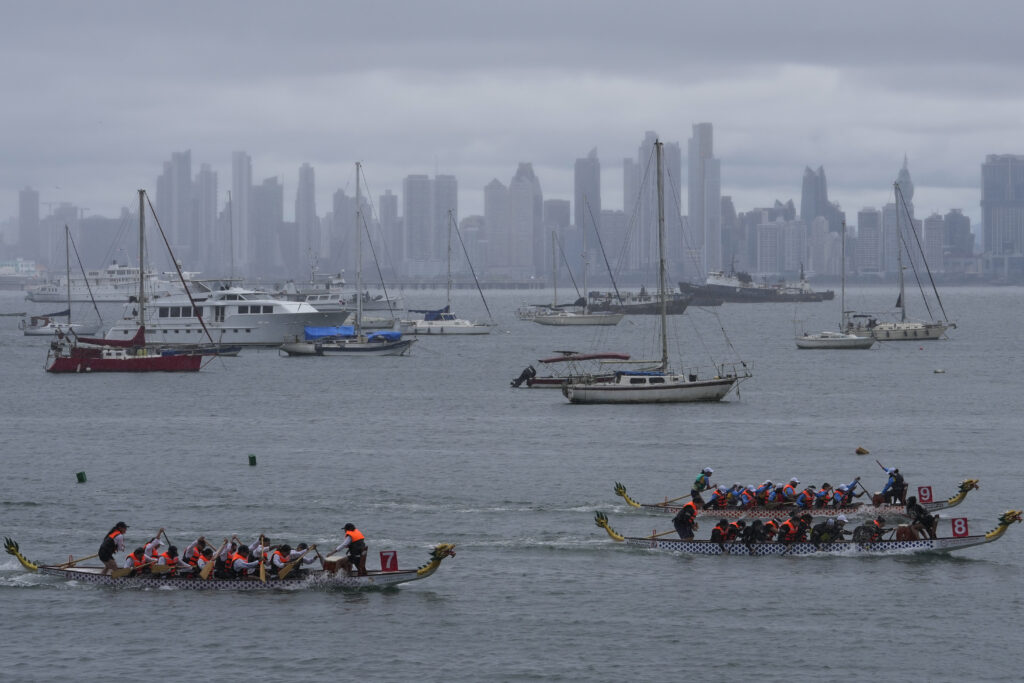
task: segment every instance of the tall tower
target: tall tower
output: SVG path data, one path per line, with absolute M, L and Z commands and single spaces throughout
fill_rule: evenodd
M 40 223 L 39 208 L 40 204 L 38 191 L 27 187 L 19 192 L 19 224 L 18 242 L 19 252 L 24 259 L 31 260 L 39 260 L 40 256 L 39 241 L 39 234 Z
M 688 143 L 688 212 L 690 225 L 701 256 L 703 273 L 723 269 L 721 245 L 721 199 L 720 164 L 713 154 L 713 128 L 711 123 L 699 123 L 693 125 L 693 134 Z
M 252 165 L 251 158 L 246 152 L 233 152 L 232 157 L 232 189 L 229 236 L 231 257 L 235 269 L 229 275 L 235 277 L 247 271 L 252 258 L 250 232 L 251 228 L 250 221 L 252 198 Z
M 432 208 L 432 186 L 428 175 L 408 175 L 403 181 L 403 208 L 404 224 L 403 249 L 407 265 L 413 262 L 430 260 L 438 247 L 433 242 L 433 232 L 434 218 Z
M 1019 262 L 1024 254 L 1024 155 L 993 155 L 986 157 L 981 169 L 981 204 L 983 251 L 992 257 L 1015 257 Z
M 513 265 L 522 267 L 525 275 L 543 275 L 546 264 L 550 257 L 546 255 L 549 250 L 550 241 L 544 239 L 543 211 L 543 197 L 539 181 L 535 175 L 531 163 L 520 162 L 509 187 L 511 231 L 513 238 Z
M 218 222 L 218 181 L 217 174 L 208 163 L 203 163 L 195 177 L 192 194 L 195 207 L 195 215 L 197 242 L 197 252 L 194 259 L 184 265 L 187 270 L 200 270 L 207 273 L 223 266 L 227 263 L 228 236 L 220 234 Z
M 602 206 L 601 199 L 601 170 L 596 147 L 583 158 L 576 158 L 574 172 L 574 223 L 577 229 L 581 231 L 586 230 L 586 243 L 589 249 L 596 248 L 595 224 L 600 220 Z
M 298 263 L 290 265 L 297 267 L 302 274 L 310 273 L 313 265 L 319 263 L 320 257 L 325 256 L 319 220 L 316 212 L 315 195 L 315 171 L 309 163 L 303 163 L 299 170 L 299 175 L 295 203 L 295 221 L 298 240 Z
M 509 273 L 511 249 L 510 229 L 509 196 L 508 188 L 496 178 L 484 187 L 484 215 L 487 244 L 487 266 L 492 272 L 497 271 L 504 275 Z

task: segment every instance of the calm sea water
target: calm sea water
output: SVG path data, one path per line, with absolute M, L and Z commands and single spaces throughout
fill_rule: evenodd
M 594 510 L 604 510 L 619 531 L 633 536 L 670 529 L 669 519 L 631 511 L 611 491 L 616 480 L 645 502 L 684 495 L 699 469 L 710 464 L 724 483 L 796 477 L 813 484 L 848 481 L 859 474 L 876 491 L 885 480 L 874 459 L 901 467 L 911 486 L 932 485 L 937 497 L 949 496 L 962 477 L 979 477 L 982 487 L 947 516 L 968 516 L 972 533 L 988 531 L 1003 510 L 1024 506 L 1024 475 L 1021 471 L 1024 301 L 1020 288 L 962 288 L 943 291 L 945 307 L 960 325 L 946 342 L 887 344 L 868 352 L 797 351 L 793 318 L 806 319 L 810 331 L 834 327 L 839 302 L 801 305 L 733 305 L 689 313 L 676 321 L 688 361 L 729 360 L 719 327 L 755 373 L 737 398 L 715 405 L 570 406 L 557 391 L 512 390 L 508 383 L 527 365 L 560 349 L 652 354 L 654 320 L 635 317 L 604 331 L 544 327 L 514 319 L 521 300 L 544 301 L 549 293 L 486 292 L 498 326 L 489 337 L 423 338 L 408 358 L 283 358 L 273 351 L 245 352 L 191 375 L 49 376 L 43 370 L 46 341 L 21 336 L 16 318 L 0 318 L 3 393 L 0 397 L 0 530 L 38 562 L 92 553 L 115 520 L 128 521 L 130 546 L 148 539 L 160 526 L 181 547 L 201 533 L 218 540 L 229 533 L 330 545 L 350 520 L 367 533 L 374 567 L 378 550 L 396 549 L 401 566 L 419 566 L 437 541 L 455 542 L 459 553 L 429 579 L 384 593 L 311 592 L 211 594 L 172 590 L 114 592 L 27 574 L 7 555 L 0 557 L 2 678 L 87 680 L 134 675 L 201 675 L 234 681 L 250 675 L 298 680 L 344 677 L 382 681 L 569 680 L 592 681 L 656 680 L 683 675 L 714 681 L 814 677 L 1021 680 L 1022 528 L 1014 528 L 999 542 L 945 557 L 695 558 L 622 547 L 592 524 Z M 887 288 L 848 292 L 851 306 L 881 311 L 895 298 Z M 476 292 L 458 292 L 454 309 L 468 317 L 486 317 Z M 0 311 L 46 312 L 15 293 L 3 292 Z M 406 292 L 409 307 L 434 306 L 444 292 Z

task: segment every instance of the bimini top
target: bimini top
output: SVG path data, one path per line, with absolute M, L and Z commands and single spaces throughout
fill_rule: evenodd
M 410 309 L 410 312 L 417 313 L 424 313 L 424 321 L 436 321 L 450 319 L 450 317 L 445 317 L 446 315 L 450 316 L 450 305 L 446 305 L 444 308 L 432 310 L 424 310 Z
M 326 338 L 337 337 L 350 337 L 355 335 L 355 331 L 354 326 L 348 325 L 342 325 L 338 326 L 319 327 L 309 326 L 304 326 L 304 332 L 306 341 L 312 341 Z

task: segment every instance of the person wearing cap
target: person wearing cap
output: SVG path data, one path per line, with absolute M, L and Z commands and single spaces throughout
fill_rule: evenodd
M 823 543 L 830 543 L 843 540 L 843 536 L 844 532 L 843 527 L 847 520 L 846 515 L 838 515 L 813 526 L 810 537 L 810 541 L 818 548 Z
M 771 480 L 767 480 L 757 487 L 755 492 L 758 504 L 763 505 L 767 504 L 770 495 L 772 494 L 774 485 Z
M 119 520 L 103 539 L 97 553 L 99 560 L 103 563 L 104 567 L 101 574 L 106 575 L 112 570 L 118 569 L 117 564 L 113 557 L 115 552 L 124 552 L 125 548 L 124 539 L 124 535 L 129 526 L 124 522 Z
M 932 539 L 937 538 L 937 527 L 939 520 L 938 515 L 932 515 L 921 505 L 917 501 L 916 496 L 911 496 L 907 498 L 906 509 L 907 516 L 912 520 L 911 526 L 918 537 L 922 538 L 926 537 Z
M 710 477 L 713 473 L 713 469 L 709 467 L 705 467 L 695 480 L 690 493 L 691 497 L 696 497 L 703 504 L 702 492 L 712 488 L 712 484 L 710 482 Z
M 673 517 L 672 522 L 675 529 L 680 538 L 685 541 L 692 541 L 694 538 L 694 532 L 698 527 L 696 520 L 700 499 L 699 495 L 694 494 L 689 502 L 683 505 L 678 513 Z
M 885 502 L 893 504 L 905 504 L 905 493 L 907 486 L 903 477 L 898 468 L 885 468 L 885 471 L 889 474 L 889 478 L 881 493 Z
M 160 558 L 161 548 L 163 544 L 161 537 L 164 530 L 162 527 L 151 540 L 145 544 L 144 549 L 147 562 L 151 562 L 155 564 Z
M 349 576 L 353 575 L 353 567 L 358 568 L 358 575 L 363 576 L 367 574 L 365 565 L 368 548 L 365 542 L 365 537 L 351 522 L 344 525 L 345 536 L 341 543 L 334 549 L 333 555 L 347 549 L 347 557 L 341 560 L 341 565 Z
M 794 501 L 795 505 L 802 510 L 806 510 L 812 508 L 816 499 L 816 492 L 813 485 L 807 485 L 796 497 Z
M 729 500 L 729 489 L 723 484 L 719 484 L 712 494 L 707 503 L 704 504 L 704 509 L 721 509 L 727 507 Z
M 798 478 L 793 477 L 787 484 L 783 485 L 777 499 L 779 502 L 786 503 L 792 503 L 796 500 L 797 496 L 796 486 L 800 483 Z

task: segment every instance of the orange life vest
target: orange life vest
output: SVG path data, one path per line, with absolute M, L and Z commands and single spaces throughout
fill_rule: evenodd
M 779 529 L 780 540 L 789 541 L 795 541 L 798 533 L 799 525 L 795 520 L 789 519 L 782 523 Z
M 351 537 L 351 544 L 365 539 L 364 535 L 357 529 L 353 530 L 347 531 L 346 530 L 345 535 Z
M 794 484 L 790 483 L 783 486 L 782 491 L 783 496 L 788 500 L 792 500 L 796 494 Z
M 136 568 L 146 564 L 145 555 L 136 556 L 135 553 L 131 553 L 125 558 L 131 560 L 134 568 Z

